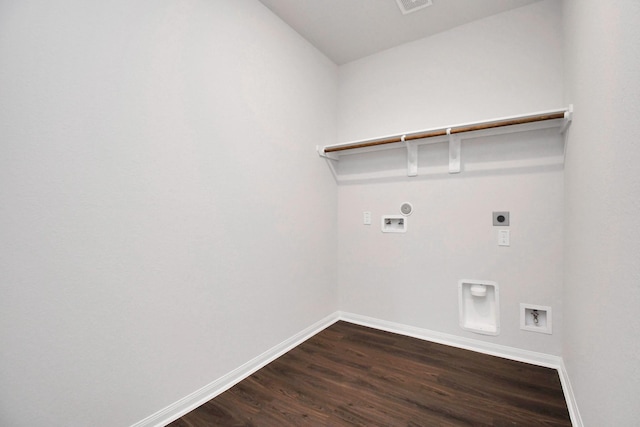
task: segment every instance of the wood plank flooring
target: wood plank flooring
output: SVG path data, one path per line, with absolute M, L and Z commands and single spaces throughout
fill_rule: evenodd
M 220 395 L 172 423 L 172 427 L 233 426 L 572 426 L 557 371 L 368 328 L 340 321 L 319 333 Z

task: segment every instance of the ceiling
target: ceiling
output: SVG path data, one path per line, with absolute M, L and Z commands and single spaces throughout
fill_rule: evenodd
M 259 0 L 267 7 L 333 61 L 339 65 L 412 41 L 438 33 L 466 23 L 539 1 L 540 0 L 433 0 L 432 5 L 407 14 L 402 13 L 396 0 Z

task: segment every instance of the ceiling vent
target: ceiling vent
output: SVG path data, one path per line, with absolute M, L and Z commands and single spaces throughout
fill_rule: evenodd
M 411 13 L 432 5 L 432 0 L 396 0 L 400 9 L 403 14 Z

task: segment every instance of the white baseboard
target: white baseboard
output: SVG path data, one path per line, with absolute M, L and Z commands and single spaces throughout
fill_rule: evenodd
M 339 313 L 333 313 L 279 344 L 209 384 L 161 410 L 134 424 L 130 427 L 160 427 L 165 426 L 217 396 L 290 350 L 339 320 Z
M 377 329 L 464 349 L 540 366 L 556 369 L 560 379 L 572 424 L 575 427 L 584 427 L 582 422 L 564 363 L 562 357 L 520 349 L 462 337 L 387 321 L 351 313 L 339 312 L 339 319 L 352 323 Z
M 536 365 L 556 369 L 559 375 L 572 423 L 574 427 L 583 427 L 566 369 L 561 357 L 486 342 L 443 333 L 345 312 L 335 312 L 274 347 L 211 383 L 131 426 L 132 427 L 163 427 L 225 391 L 290 350 L 339 320 L 420 339 Z
M 416 338 L 428 341 L 438 343 L 513 360 L 556 369 L 560 366 L 562 361 L 561 357 L 491 343 L 487 342 L 434 331 L 373 318 L 350 313 L 340 312 L 338 317 L 342 320 L 352 323 L 373 328 Z
M 583 427 L 584 425 L 578 409 L 577 403 L 575 397 L 564 362 L 565 361 L 561 361 L 561 366 L 558 370 L 564 393 L 566 402 L 568 407 L 573 427 Z

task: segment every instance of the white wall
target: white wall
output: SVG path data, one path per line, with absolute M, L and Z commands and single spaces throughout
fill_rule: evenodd
M 0 425 L 122 426 L 132 424 L 209 383 L 337 309 L 335 262 L 336 196 L 332 175 L 314 153 L 315 145 L 335 141 L 336 67 L 256 1 L 146 1 L 17 0 L 0 2 L 0 317 Z
M 472 23 L 340 66 L 338 130 L 339 141 L 343 142 L 408 131 L 539 111 L 562 106 L 562 36 L 560 4 L 554 0 L 547 0 Z
M 256 1 L 115 1 L 111 2 L 0 0 L 0 313 L 0 425 L 130 425 L 221 376 L 337 309 L 449 333 L 564 356 L 585 425 L 633 425 L 640 416 L 634 399 L 640 386 L 638 326 L 634 320 L 640 302 L 639 235 L 638 125 L 639 7 L 633 0 L 610 2 L 545 0 L 339 67 L 339 92 L 335 67 Z M 429 146 L 420 150 L 420 178 L 404 178 L 404 153 L 399 150 L 341 160 L 340 178 L 357 178 L 335 188 L 327 167 L 310 153 L 314 146 L 399 132 L 560 107 L 571 103 L 577 108 L 562 172 L 562 139 L 548 131 L 487 138 L 463 143 L 463 175 L 447 175 L 445 146 Z M 502 334 L 491 339 L 458 328 L 456 283 L 459 278 L 487 278 L 501 285 Z M 518 302 L 551 305 L 554 310 L 554 336 L 519 331 Z M 381 214 L 396 213 L 403 200 L 415 206 L 407 235 L 381 234 L 378 222 Z M 495 209 L 512 211 L 512 247 L 498 249 L 488 215 Z M 362 226 L 363 210 L 373 211 L 374 225 Z M 336 257 L 336 228 L 340 239 Z
M 565 327 L 563 354 L 584 423 L 589 426 L 636 426 L 640 417 L 638 394 L 640 387 L 640 324 L 637 320 L 640 303 L 640 175 L 637 168 L 640 163 L 640 81 L 638 73 L 640 69 L 640 4 L 635 0 L 604 2 L 590 1 L 564 1 L 564 16 L 566 64 L 566 101 L 575 104 L 575 121 L 570 130 L 566 157 L 565 268 Z
M 338 164 L 339 190 L 339 284 L 341 309 L 349 312 L 539 352 L 559 355 L 561 350 L 563 205 L 562 139 L 555 132 L 541 131 L 462 142 L 462 175 L 447 175 L 447 145 L 421 148 L 419 178 L 406 178 L 406 155 L 402 150 L 343 157 Z M 557 108 L 563 106 L 561 2 L 545 1 L 485 19 L 342 66 L 339 72 L 339 139 L 345 141 Z M 459 279 L 483 279 L 497 281 L 500 287 L 502 330 L 497 338 L 462 331 L 458 323 L 457 283 Z M 552 306 L 554 318 L 553 336 L 519 330 L 519 306 L 519 302 Z M 379 222 L 381 214 L 397 214 L 404 200 L 414 204 L 406 234 L 381 234 Z M 497 230 L 491 225 L 491 212 L 502 210 L 511 211 L 512 247 L 497 247 Z M 374 223 L 370 226 L 362 225 L 362 211 L 372 211 Z

